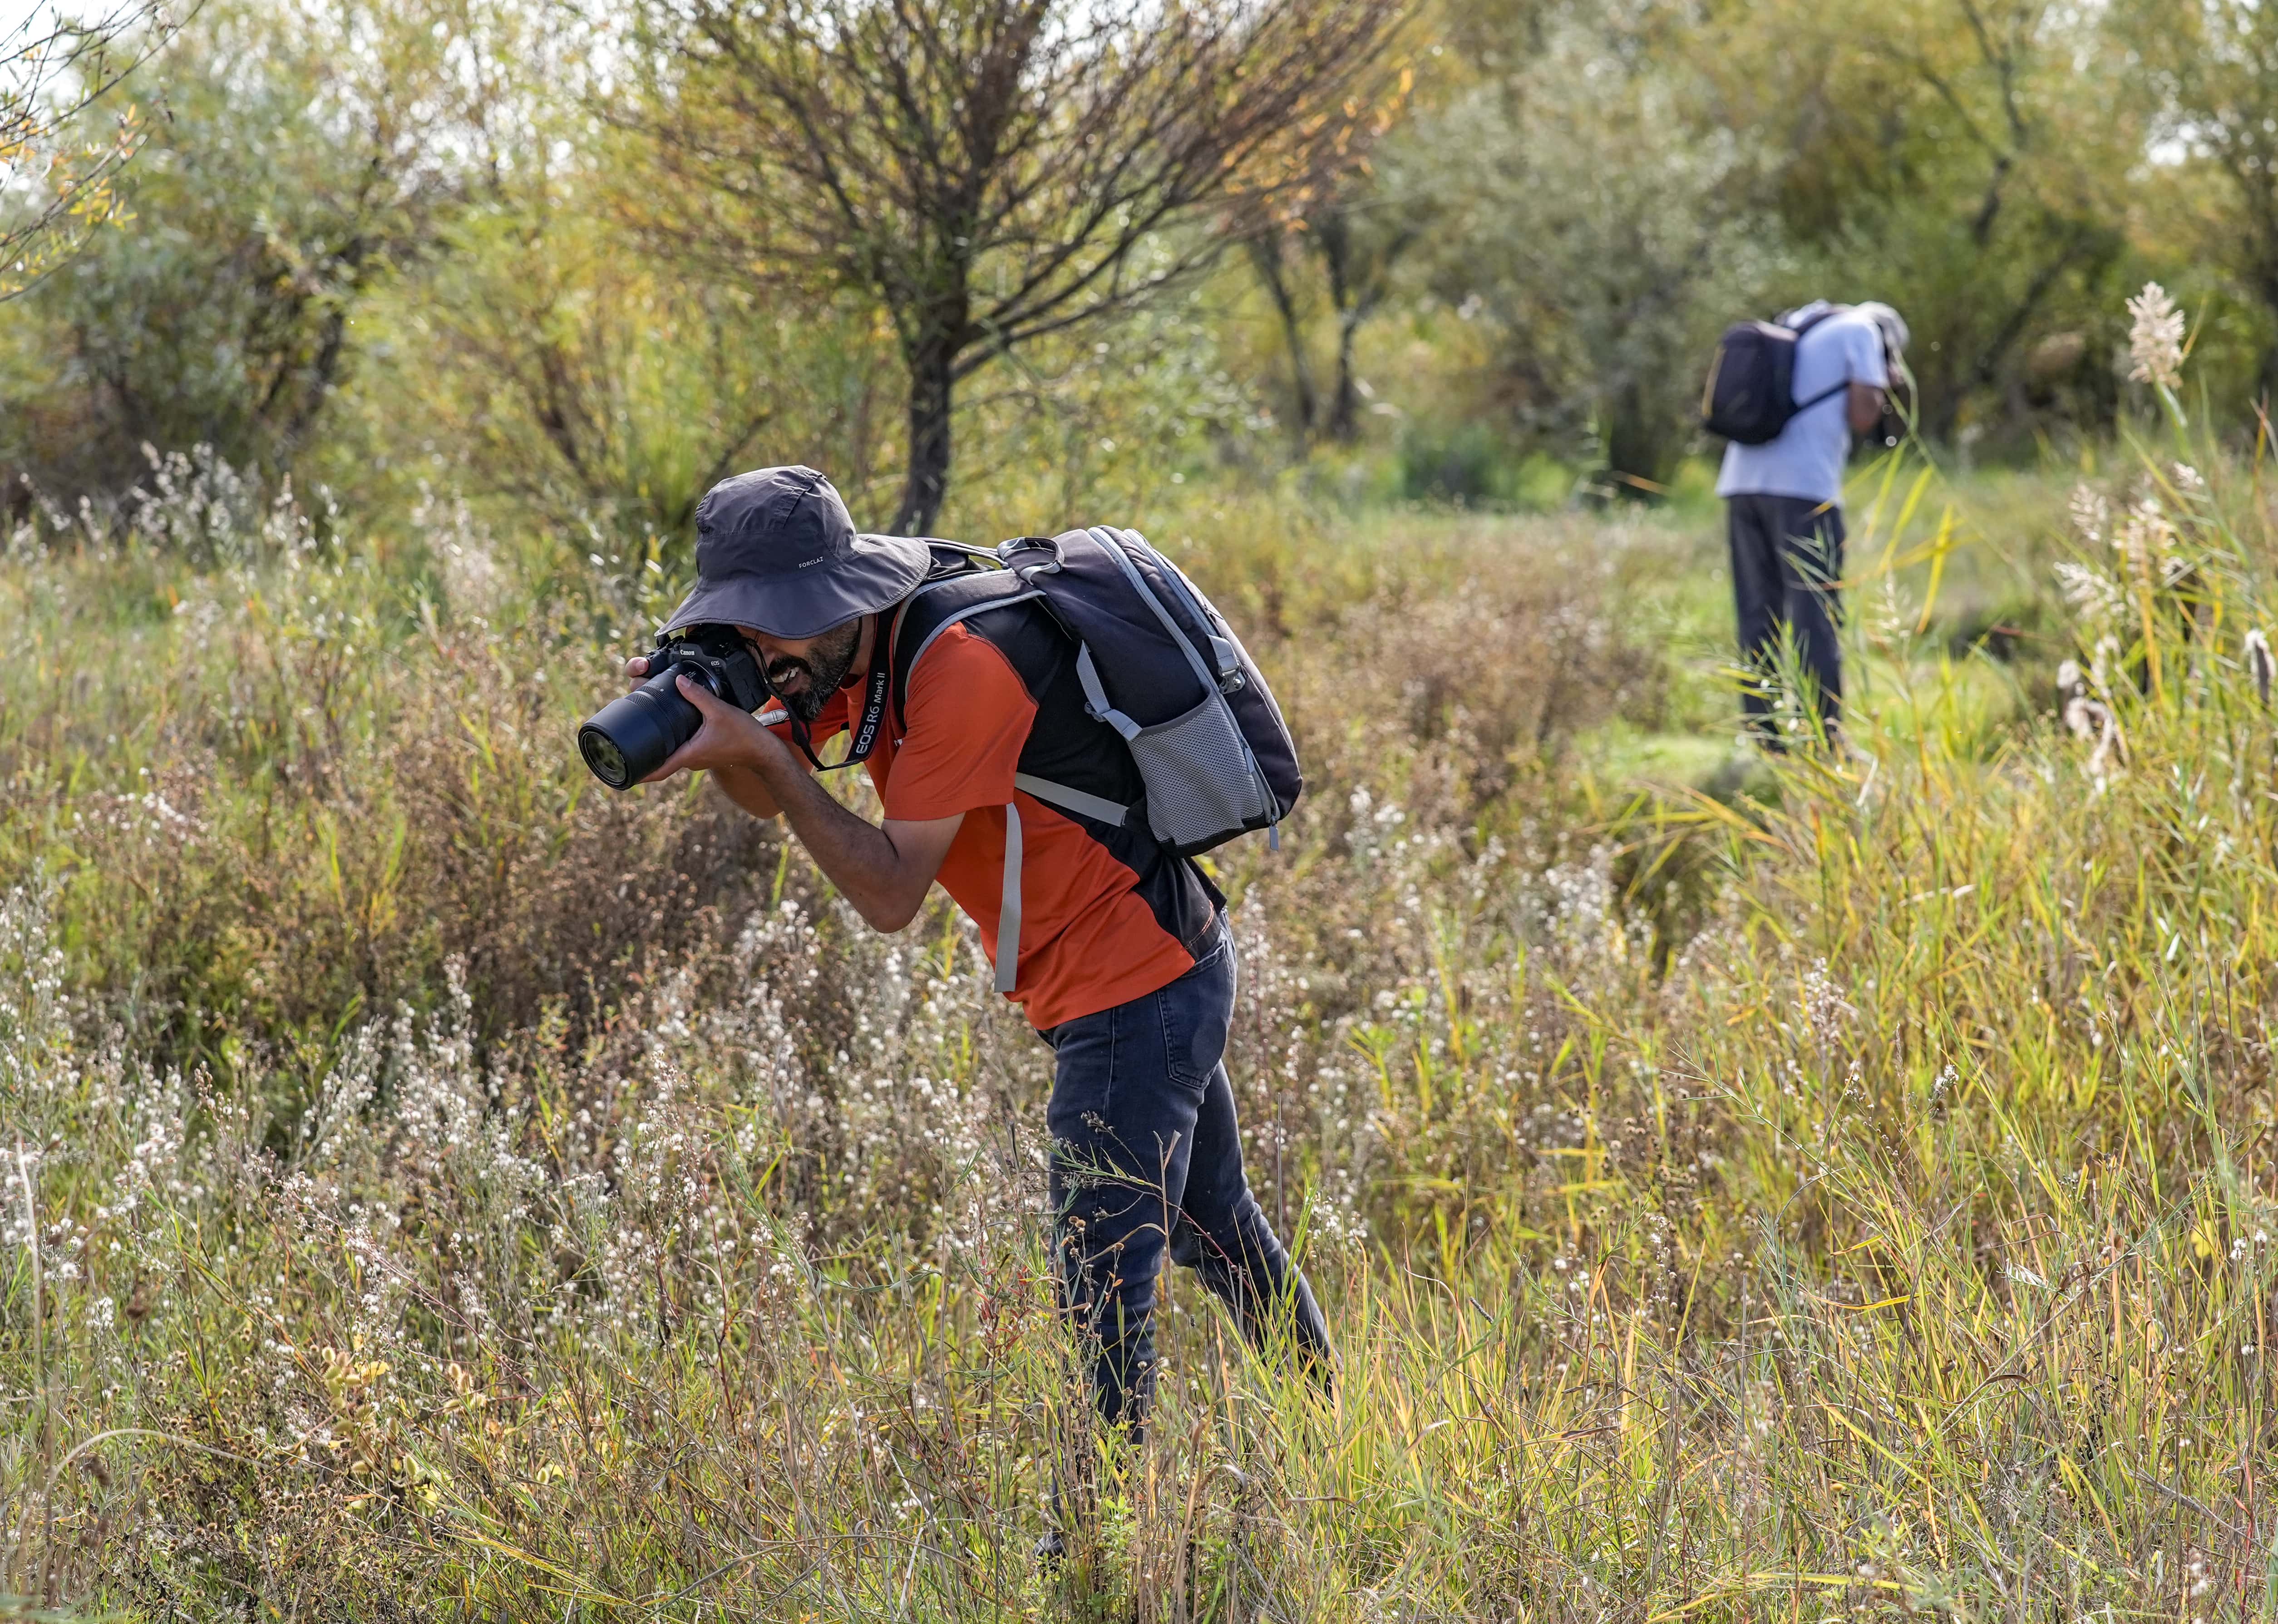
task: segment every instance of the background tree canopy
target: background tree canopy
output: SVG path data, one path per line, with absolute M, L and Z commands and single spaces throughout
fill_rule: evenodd
M 104 162 L 105 208 L 133 217 L 29 289 L 0 323 L 0 459 L 14 502 L 117 499 L 163 454 L 193 449 L 348 492 L 438 491 L 670 547 L 705 484 L 740 463 L 799 455 L 832 469 L 871 525 L 975 522 L 1039 499 L 1100 500 L 1166 479 L 1299 469 L 1348 492 L 1512 500 L 1524 467 L 1559 466 L 1632 495 L 1661 489 L 1702 445 L 1693 426 L 1701 358 L 1722 324 L 1818 297 L 1886 299 L 1909 317 L 1920 426 L 1930 440 L 1997 459 L 2106 428 L 2130 404 L 2115 316 L 2121 291 L 2160 277 L 2198 309 L 2198 373 L 2232 400 L 2278 376 L 2278 207 L 2265 109 L 2273 25 L 2247 0 L 2085 8 L 2023 0 L 1900 0 L 1855 17 L 1786 0 L 1517 0 L 1445 9 L 1370 0 L 1076 7 L 1050 0 L 929 0 L 915 7 L 700 0 L 567 9 L 533 0 L 210 0 L 132 81 L 146 138 L 130 166 Z M 100 102 L 69 127 L 116 147 L 117 105 Z

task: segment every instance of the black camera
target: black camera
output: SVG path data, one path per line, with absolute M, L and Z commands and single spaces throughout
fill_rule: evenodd
M 606 785 L 622 790 L 652 774 L 699 729 L 703 715 L 677 690 L 676 678 L 684 675 L 745 712 L 754 712 L 770 697 L 759 662 L 740 634 L 729 626 L 706 624 L 661 634 L 648 660 L 650 675 L 640 687 L 606 705 L 578 729 L 578 746 L 587 766 Z

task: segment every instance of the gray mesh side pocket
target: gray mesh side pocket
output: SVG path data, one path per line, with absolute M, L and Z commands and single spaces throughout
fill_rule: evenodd
M 1142 729 L 1128 742 L 1146 786 L 1149 822 L 1155 835 L 1167 843 L 1181 846 L 1226 836 L 1270 815 L 1267 792 L 1232 713 L 1223 698 L 1212 690 L 1196 708 L 1171 721 Z

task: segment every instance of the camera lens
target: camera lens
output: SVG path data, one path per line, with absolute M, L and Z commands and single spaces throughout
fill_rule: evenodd
M 596 776 L 613 789 L 622 789 L 649 776 L 699 729 L 702 713 L 678 692 L 674 679 L 684 673 L 709 690 L 717 690 L 708 672 L 692 663 L 677 663 L 651 676 L 642 686 L 608 705 L 580 728 L 578 740 L 581 754 Z
M 608 785 L 622 789 L 632 781 L 622 751 L 616 743 L 599 728 L 589 725 L 581 728 L 578 737 L 580 751 L 591 770 Z

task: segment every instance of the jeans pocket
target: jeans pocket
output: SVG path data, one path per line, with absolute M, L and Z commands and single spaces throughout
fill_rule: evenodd
M 1155 995 L 1161 1021 L 1166 1071 L 1172 1083 L 1196 1094 L 1202 1092 L 1223 1058 L 1230 1033 L 1234 986 L 1231 943 L 1221 936 L 1219 948 Z

